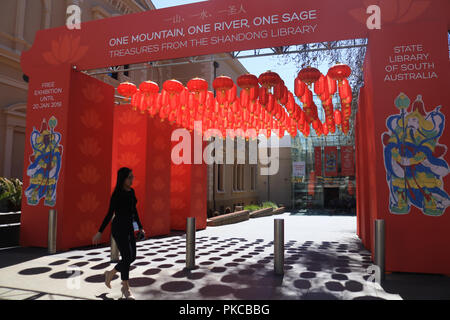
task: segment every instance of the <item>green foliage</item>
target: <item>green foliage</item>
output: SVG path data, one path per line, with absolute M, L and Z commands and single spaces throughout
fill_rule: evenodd
M 22 193 L 22 182 L 18 179 L 9 179 L 0 177 L 0 211 L 7 212 L 11 212 L 20 211 L 21 207 Z
M 272 207 L 273 209 L 277 209 L 278 207 L 275 203 L 271 202 L 265 202 L 261 204 L 263 205 L 248 205 L 244 207 L 244 210 L 247 210 L 251 212 L 254 211 L 266 208 L 268 208 Z
M 251 212 L 254 211 L 261 209 L 258 205 L 248 205 L 244 207 L 244 210 L 247 210 Z
M 275 203 L 268 201 L 270 202 L 263 202 L 261 208 L 268 208 L 272 207 L 273 209 L 277 209 L 278 207 Z

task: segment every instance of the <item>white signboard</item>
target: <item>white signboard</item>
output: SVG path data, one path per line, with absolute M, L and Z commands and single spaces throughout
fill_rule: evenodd
M 293 175 L 294 177 L 298 177 L 305 176 L 305 162 L 303 161 L 299 161 L 297 162 L 293 162 Z

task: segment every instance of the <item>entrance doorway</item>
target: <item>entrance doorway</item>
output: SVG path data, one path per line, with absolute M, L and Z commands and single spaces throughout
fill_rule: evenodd
M 339 188 L 324 188 L 324 207 L 329 209 L 338 208 L 340 207 L 339 192 Z

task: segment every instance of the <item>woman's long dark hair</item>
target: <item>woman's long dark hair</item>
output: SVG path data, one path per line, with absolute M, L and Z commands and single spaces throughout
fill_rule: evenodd
M 117 175 L 117 180 L 115 188 L 113 194 L 115 194 L 123 189 L 124 182 L 132 171 L 131 169 L 126 167 L 123 167 L 119 169 Z

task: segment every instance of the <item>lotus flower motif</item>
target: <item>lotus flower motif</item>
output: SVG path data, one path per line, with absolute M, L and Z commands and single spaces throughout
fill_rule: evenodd
M 95 138 L 91 138 L 90 137 L 83 139 L 83 141 L 79 146 L 80 152 L 86 156 L 91 156 L 95 157 L 99 155 L 101 151 L 101 149 L 99 146 L 99 142 Z
M 166 185 L 161 177 L 156 177 L 153 181 L 152 185 L 153 189 L 157 191 L 161 191 Z
M 86 213 L 87 212 L 94 212 L 98 207 L 100 203 L 97 199 L 96 195 L 93 193 L 84 193 L 81 197 L 80 201 L 77 204 L 78 209 L 82 212 Z
M 134 112 L 130 109 L 123 113 L 119 118 L 119 120 L 122 124 L 127 125 L 135 125 L 144 117 L 140 117 L 139 113 L 135 112 Z
M 81 117 L 81 121 L 84 126 L 89 129 L 99 129 L 102 125 L 99 114 L 94 110 L 96 109 L 86 109 Z
M 159 137 L 154 140 L 153 144 L 155 148 L 156 149 L 160 151 L 164 150 L 165 149 L 167 145 L 164 140 L 163 138 Z
M 181 193 L 185 191 L 186 191 L 186 185 L 183 183 L 177 180 L 172 180 L 171 185 L 171 192 L 177 193 Z
M 152 164 L 153 168 L 156 170 L 161 170 L 166 168 L 166 164 L 163 159 L 162 157 L 156 157 Z
M 157 198 L 152 201 L 151 208 L 155 211 L 159 212 L 165 209 L 166 205 L 164 200 L 160 198 Z
M 119 143 L 124 146 L 133 146 L 137 144 L 141 141 L 141 139 L 137 134 L 135 131 L 131 131 L 123 133 L 119 139 Z
M 193 188 L 191 189 L 193 189 L 193 193 L 197 195 L 201 195 L 203 193 L 203 189 L 204 189 L 202 184 L 198 183 L 196 184 L 195 184 Z
M 171 207 L 178 210 L 185 209 L 186 207 L 186 202 L 179 198 L 174 198 L 176 199 L 171 199 Z
M 420 0 L 416 1 L 410 0 L 363 0 L 364 8 L 361 8 L 350 10 L 350 15 L 362 23 L 366 23 L 368 16 L 366 9 L 371 5 L 379 5 L 381 12 L 381 19 L 382 23 L 404 23 L 412 21 L 422 14 L 430 5 L 431 1 L 427 0 Z
M 122 154 L 121 154 L 118 160 L 119 163 L 121 167 L 129 167 L 131 168 L 136 167 L 140 160 L 136 154 L 137 153 L 131 152 L 126 152 Z
M 83 95 L 87 100 L 91 102 L 98 103 L 102 102 L 104 99 L 104 97 L 102 93 L 101 87 L 96 84 L 92 83 L 93 84 L 87 84 L 82 90 Z
M 82 241 L 89 240 L 91 239 L 94 234 L 98 231 L 97 227 L 93 221 L 88 220 L 88 221 L 83 222 L 80 226 L 79 230 L 76 233 L 77 238 Z
M 81 171 L 78 175 L 79 180 L 83 183 L 86 184 L 96 184 L 99 180 L 100 176 L 97 169 L 92 165 L 87 165 L 83 167 Z
M 175 165 L 173 166 L 172 167 L 172 175 L 175 176 L 179 178 L 186 175 L 188 173 L 186 167 L 181 165 Z
M 198 199 L 199 200 L 195 200 L 193 207 L 193 210 L 196 212 L 200 212 L 206 209 L 204 207 L 205 205 L 206 204 L 202 201 Z
M 57 40 L 52 40 L 51 45 L 51 51 L 44 52 L 43 56 L 46 62 L 52 65 L 59 65 L 65 63 L 74 63 L 78 61 L 85 56 L 88 50 L 88 46 L 80 46 L 80 37 L 74 37 L 71 35 L 66 34 Z

